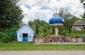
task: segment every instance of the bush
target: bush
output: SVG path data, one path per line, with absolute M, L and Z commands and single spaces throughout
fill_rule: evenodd
M 63 32 L 59 31 L 59 35 L 60 34 L 67 36 L 68 36 L 69 32 L 65 30 L 61 31 Z
M 12 41 L 13 38 L 12 33 L 8 34 L 6 33 L 0 32 L 0 38 L 1 42 L 7 43 L 11 41 Z
M 0 34 L 0 41 L 1 41 L 3 33 L 1 31 Z

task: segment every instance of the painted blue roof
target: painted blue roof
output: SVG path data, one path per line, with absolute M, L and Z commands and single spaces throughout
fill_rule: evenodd
M 49 21 L 50 24 L 63 24 L 64 22 L 63 18 L 62 18 L 59 16 L 53 16 Z

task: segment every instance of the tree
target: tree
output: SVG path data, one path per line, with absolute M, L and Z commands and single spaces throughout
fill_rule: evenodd
M 85 10 L 85 0 L 80 0 L 81 2 L 82 4 L 83 2 L 84 8 Z M 85 13 L 84 11 L 83 18 L 85 18 Z
M 22 18 L 22 14 L 21 16 L 22 12 L 18 6 L 16 6 L 16 1 L 18 0 L 0 0 L 0 28 L 9 28 L 15 25 L 17 25 L 21 22 Z
M 70 34 L 72 26 L 77 20 L 80 20 L 77 18 L 72 18 L 68 20 L 66 20 L 66 23 L 65 21 L 64 26 L 69 32 Z
M 46 22 L 42 20 L 36 19 L 38 20 L 30 21 L 29 24 L 35 32 L 36 37 L 41 37 L 39 38 L 44 37 L 49 34 L 53 33 L 52 30 L 52 28 L 49 23 Z
M 40 33 L 39 32 L 39 28 L 38 23 L 39 19 L 34 21 L 36 21 L 35 25 L 36 23 L 36 34 Z
M 82 3 L 83 3 L 85 9 L 85 1 L 84 3 L 85 0 L 80 0 L 81 2 Z
M 67 12 L 64 12 L 64 9 L 62 8 L 59 13 L 59 14 L 64 20 L 65 21 L 75 17 L 76 16 L 74 16 Z

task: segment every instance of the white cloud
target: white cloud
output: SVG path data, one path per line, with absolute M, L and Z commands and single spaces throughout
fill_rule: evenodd
M 83 6 L 80 2 L 79 0 L 58 0 L 60 1 L 56 0 L 20 0 L 20 3 L 22 3 L 20 6 L 20 7 L 23 11 L 23 14 L 28 14 L 26 15 L 25 16 L 23 20 L 27 22 L 29 21 L 27 20 L 32 20 L 38 18 L 42 20 L 48 21 L 49 19 L 50 18 L 51 18 L 56 8 L 57 9 L 65 8 L 69 7 L 70 9 L 68 10 L 72 13 L 70 14 L 73 14 L 78 17 L 84 13 Z M 49 7 L 46 9 L 42 9 L 41 11 L 42 6 L 46 6 L 43 8 Z M 32 9 L 28 9 L 25 5 L 32 7 L 30 8 Z M 23 5 L 22 6 L 22 4 L 23 4 Z
M 28 11 L 28 7 L 27 9 L 23 3 L 20 7 L 23 11 L 23 14 L 26 14 Z

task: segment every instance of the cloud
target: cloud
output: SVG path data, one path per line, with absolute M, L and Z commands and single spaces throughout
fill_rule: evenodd
M 47 21 L 48 23 L 49 18 L 51 18 L 57 8 L 58 10 L 62 8 L 65 8 L 65 10 L 71 12 L 71 14 L 73 14 L 78 17 L 84 13 L 83 5 L 81 4 L 79 0 L 70 0 L 72 1 L 68 0 L 20 0 L 20 3 L 19 1 L 18 6 L 23 10 L 23 14 L 26 16 L 23 18 L 23 23 L 24 21 L 28 22 L 29 20 L 33 20 L 37 18 L 43 20 Z

